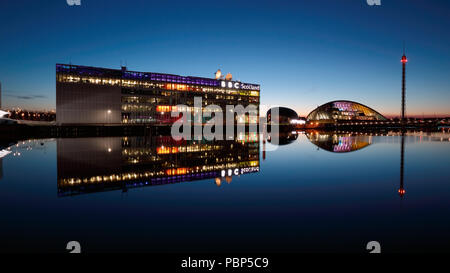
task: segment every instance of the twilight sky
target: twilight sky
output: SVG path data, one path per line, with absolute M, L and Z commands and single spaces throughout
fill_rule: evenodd
M 361 102 L 387 115 L 398 115 L 400 111 L 401 87 L 401 57 L 404 39 L 409 61 L 407 68 L 407 115 L 450 115 L 450 0 L 381 0 L 381 6 L 368 6 L 365 0 L 303 0 L 293 1 L 237 0 L 219 1 L 81 0 L 81 6 L 68 6 L 65 0 L 34 1 L 30 0 L 0 0 L 0 80 L 2 84 L 3 108 L 19 107 L 31 109 L 55 109 L 55 63 L 68 63 L 113 68 L 119 68 L 121 60 L 128 65 L 129 70 L 209 77 L 219 68 L 225 73 L 231 72 L 236 80 L 261 84 L 261 103 L 267 105 L 281 105 L 293 108 L 301 115 L 305 115 L 319 105 L 335 99 L 345 99 Z

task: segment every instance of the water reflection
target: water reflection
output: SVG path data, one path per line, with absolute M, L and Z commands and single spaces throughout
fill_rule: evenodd
M 170 136 L 122 137 L 98 138 L 65 138 L 57 140 L 57 165 L 58 195 L 63 196 L 94 192 L 113 190 L 119 190 L 126 191 L 130 188 L 146 186 L 170 184 L 182 182 L 209 179 L 219 186 L 225 183 L 231 183 L 232 177 L 254 172 L 259 172 L 259 138 L 257 134 L 251 135 L 246 134 L 239 137 L 234 141 L 176 141 Z
M 3 177 L 3 158 L 7 156 L 7 155 L 11 153 L 11 151 L 9 147 L 17 143 L 18 142 L 4 141 L 0 141 L 0 181 Z
M 285 132 L 280 132 L 275 136 L 278 137 L 278 144 L 276 145 L 286 145 L 290 144 L 294 142 L 298 139 L 298 134 L 300 134 L 296 131 L 290 131 L 292 130 Z M 272 136 L 269 134 L 267 137 L 267 141 L 270 143 L 274 144 L 272 140 Z
M 248 135 L 228 142 L 174 142 L 170 136 L 90 138 L 71 138 L 48 140 L 22 141 L 9 147 L 3 146 L 9 153 L 3 158 L 4 176 L 0 183 L 0 212 L 4 219 L 0 232 L 4 251 L 64 251 L 67 240 L 78 240 L 89 248 L 89 252 L 106 251 L 128 252 L 145 251 L 161 252 L 186 251 L 231 251 L 237 247 L 245 251 L 333 252 L 364 251 L 367 240 L 380 240 L 386 252 L 446 249 L 449 241 L 450 218 L 446 217 L 450 203 L 450 185 L 446 172 L 449 161 L 449 133 L 406 132 L 402 138 L 401 132 L 355 132 L 290 132 L 279 142 L 288 144 L 277 147 L 265 139 L 268 150 L 266 161 L 260 162 L 258 136 Z M 341 143 L 351 147 L 362 146 L 350 144 L 371 137 L 370 145 L 351 153 L 325 152 L 310 141 L 328 140 L 327 148 Z M 122 191 L 129 191 L 133 198 L 123 198 Z M 138 232 L 123 232 L 131 230 L 146 230 L 146 237 Z M 242 227 L 236 232 L 230 232 L 230 227 Z M 83 194 L 72 198 L 64 197 L 73 194 Z M 427 223 L 428 229 L 424 230 L 423 223 Z
M 306 134 L 307 138 L 316 146 L 325 150 L 336 153 L 343 153 L 350 152 L 362 149 L 372 144 L 373 140 L 371 135 L 363 135 L 355 133 L 340 133 L 328 132 L 308 131 Z
M 260 168 L 259 155 L 259 136 L 255 134 L 245 134 L 239 136 L 233 141 L 176 141 L 170 136 L 153 136 L 82 138 L 67 138 L 57 139 L 57 178 L 58 196 L 63 196 L 102 191 L 119 190 L 125 192 L 130 188 L 145 186 L 170 184 L 182 182 L 208 179 L 219 187 L 233 182 L 233 177 L 248 173 L 259 172 Z M 304 132 L 298 131 L 280 132 L 277 136 L 279 145 L 289 145 L 298 140 L 299 135 L 305 134 L 309 141 L 319 148 L 335 153 L 345 153 L 360 150 L 380 141 L 384 143 L 392 141 L 400 144 L 401 149 L 400 172 L 400 186 L 397 192 L 402 198 L 405 194 L 404 181 L 404 165 L 405 143 L 410 142 L 448 142 L 450 138 L 449 133 L 439 132 L 428 133 L 424 132 L 388 132 L 383 134 L 383 138 L 376 138 L 382 135 L 378 133 L 311 131 Z M 45 149 L 44 142 L 56 140 L 32 140 L 0 143 L 0 180 L 3 176 L 3 157 L 10 156 L 21 156 L 24 152 L 36 149 Z M 263 147 L 267 143 L 272 143 L 271 134 L 263 137 Z M 263 148 L 263 159 L 265 159 L 265 149 Z
M 308 140 L 319 148 L 335 153 L 344 153 L 356 151 L 363 149 L 377 142 L 377 136 L 383 137 L 382 141 L 385 143 L 390 141 L 388 137 L 393 137 L 393 141 L 400 139 L 400 185 L 398 189 L 398 194 L 402 199 L 406 193 L 404 182 L 405 156 L 405 140 L 411 143 L 434 142 L 450 142 L 450 134 L 444 131 L 445 130 L 434 132 L 412 131 L 405 131 L 405 130 L 380 133 L 356 132 L 346 132 L 307 130 L 305 134 Z M 303 133 L 303 132 L 284 132 L 278 134 L 280 145 L 284 145 L 294 143 L 298 135 Z M 265 159 L 265 142 L 264 142 L 263 155 L 263 159 Z M 267 135 L 267 141 L 271 143 L 271 137 Z
M 404 188 L 404 158 L 405 140 L 405 133 L 406 132 L 402 131 L 401 140 L 401 151 L 400 170 L 400 186 L 398 192 L 402 199 L 406 192 Z

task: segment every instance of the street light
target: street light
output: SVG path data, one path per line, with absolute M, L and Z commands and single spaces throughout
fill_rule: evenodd
M 108 123 L 109 123 L 110 119 L 111 118 L 109 118 L 112 112 L 109 108 L 106 113 L 108 114 L 105 116 L 105 122 Z

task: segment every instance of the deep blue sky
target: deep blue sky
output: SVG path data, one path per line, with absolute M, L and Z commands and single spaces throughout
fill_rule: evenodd
M 365 0 L 242 1 L 145 1 L 81 0 L 81 6 L 68 6 L 65 0 L 38 1 L 2 0 L 0 4 L 0 79 L 3 89 L 3 107 L 55 108 L 55 63 L 69 63 L 114 68 L 119 68 L 121 60 L 127 63 L 130 70 L 210 77 L 219 67 L 224 72 L 231 72 L 236 80 L 261 84 L 262 104 L 289 106 L 304 115 L 319 105 L 334 99 L 350 99 L 366 104 L 385 114 L 396 114 L 400 113 L 401 65 L 402 46 L 405 39 L 409 58 L 407 81 L 407 114 L 450 114 L 450 0 L 381 0 L 382 6 L 368 6 Z

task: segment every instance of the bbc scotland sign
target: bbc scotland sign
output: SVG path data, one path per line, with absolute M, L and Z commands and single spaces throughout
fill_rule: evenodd
M 229 88 L 247 90 L 260 90 L 260 86 L 259 85 L 247 84 L 238 82 L 230 81 L 221 81 L 221 87 L 225 88 Z

